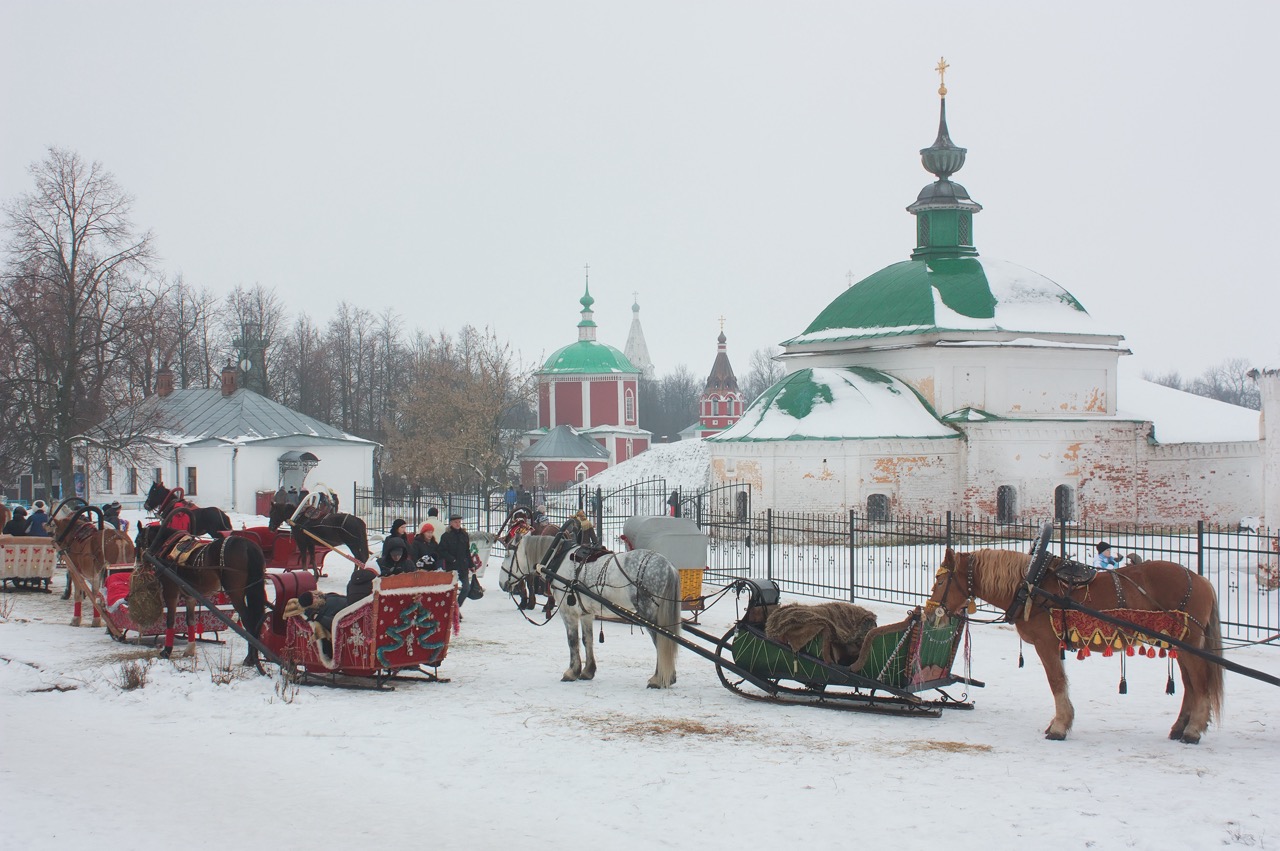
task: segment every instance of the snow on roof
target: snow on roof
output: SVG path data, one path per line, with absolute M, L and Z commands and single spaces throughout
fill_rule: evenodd
M 941 422 L 915 390 L 900 380 L 880 371 L 863 367 L 807 368 L 791 373 L 760 396 L 734 426 L 707 439 L 714 442 L 817 439 L 826 440 L 895 437 L 928 438 L 958 438 L 959 434 Z
M 606 493 L 631 483 L 659 477 L 665 478 L 669 489 L 679 488 L 684 492 L 696 492 L 707 488 L 710 469 L 710 449 L 702 439 L 690 439 L 673 443 L 652 445 L 645 451 L 586 480 L 585 484 L 590 487 L 600 486 Z
M 1149 421 L 1154 424 L 1154 437 L 1160 444 L 1256 441 L 1260 439 L 1260 412 L 1174 389 L 1142 379 L 1131 365 L 1122 364 L 1117 376 L 1118 411 L 1119 418 Z

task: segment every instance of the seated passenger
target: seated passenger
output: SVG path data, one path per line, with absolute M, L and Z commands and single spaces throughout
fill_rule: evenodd
M 4 526 L 0 534 L 16 536 L 26 536 L 28 527 L 27 512 L 25 508 L 21 506 L 16 506 L 13 510 L 12 517 Z
M 388 576 L 413 570 L 413 563 L 410 559 L 408 545 L 401 539 L 397 537 L 392 537 L 385 543 L 383 552 L 376 562 L 378 568 L 383 576 Z M 356 568 L 358 573 L 363 568 Z
M 436 538 L 434 523 L 424 522 L 410 544 L 409 560 L 414 564 L 413 569 L 424 570 L 443 570 L 444 564 L 439 542 Z
M 1111 569 L 1119 565 L 1119 560 L 1110 553 L 1111 548 L 1108 542 L 1098 542 L 1096 546 L 1097 553 L 1092 562 L 1093 567 L 1099 569 Z

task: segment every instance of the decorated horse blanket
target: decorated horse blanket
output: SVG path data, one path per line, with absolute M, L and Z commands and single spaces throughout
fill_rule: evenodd
M 1115 650 L 1152 645 L 1164 647 L 1168 644 L 1140 630 L 1126 629 L 1104 621 L 1080 611 L 1065 609 L 1050 609 L 1051 620 L 1055 634 L 1066 649 L 1083 651 L 1092 649 L 1109 656 Z M 1185 612 L 1152 611 L 1120 608 L 1105 610 L 1102 614 L 1185 641 L 1189 631 L 1190 615 Z M 1150 656 L 1155 654 L 1154 648 L 1150 648 Z
M 185 534 L 176 534 L 162 547 L 160 558 L 179 566 L 194 569 L 217 566 L 216 562 L 208 560 L 208 548 L 215 542 L 201 539 Z
M 819 634 L 823 636 L 822 657 L 828 664 L 851 665 L 858 657 L 867 634 L 876 626 L 876 614 L 864 608 L 847 602 L 829 602 L 810 605 L 790 604 L 779 607 L 769 614 L 765 629 L 767 637 L 789 647 L 797 653 Z

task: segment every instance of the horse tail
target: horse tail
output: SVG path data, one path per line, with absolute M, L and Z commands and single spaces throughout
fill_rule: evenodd
M 1221 725 L 1225 690 L 1223 666 L 1208 661 L 1205 666 L 1207 670 L 1205 676 L 1205 699 L 1209 708 L 1209 720 L 1215 720 Z M 1222 633 L 1216 593 L 1212 597 L 1213 606 L 1204 635 L 1204 651 L 1220 658 L 1223 653 Z
M 681 631 L 681 584 L 678 570 L 668 561 L 667 579 L 662 590 L 658 596 L 659 604 L 657 616 L 657 624 L 677 637 Z M 655 639 L 657 654 L 657 677 L 660 683 L 670 685 L 676 681 L 676 658 L 679 645 L 673 638 L 659 633 Z

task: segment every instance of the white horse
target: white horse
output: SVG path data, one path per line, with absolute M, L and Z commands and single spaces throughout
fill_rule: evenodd
M 610 553 L 582 565 L 566 556 L 556 574 L 589 590 L 619 607 L 633 612 L 643 621 L 678 635 L 681 628 L 681 601 L 679 572 L 662 554 L 649 550 L 636 550 L 623 553 Z M 595 676 L 596 666 L 592 642 L 595 616 L 612 614 L 599 602 L 558 582 L 550 582 L 551 591 L 565 625 L 570 652 L 570 664 L 561 681 L 590 680 Z M 533 574 L 557 537 L 525 535 L 503 560 L 499 587 L 507 593 L 521 580 Z M 649 628 L 657 652 L 656 671 L 647 683 L 650 688 L 667 688 L 676 682 L 677 642 Z M 585 654 L 585 665 L 579 653 L 579 639 Z

